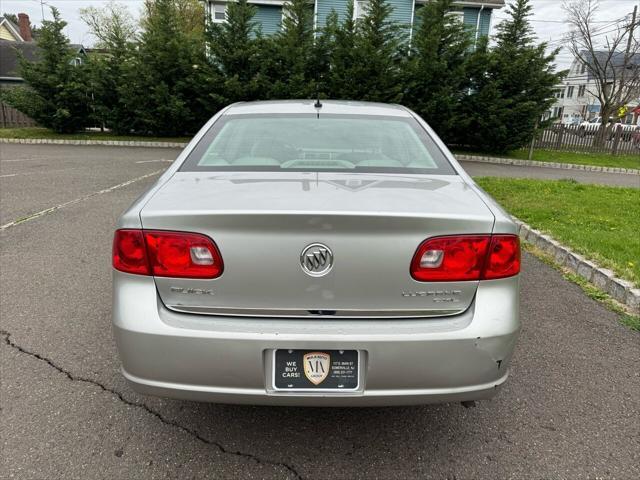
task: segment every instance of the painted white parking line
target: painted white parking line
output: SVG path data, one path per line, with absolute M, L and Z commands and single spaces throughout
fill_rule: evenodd
M 163 159 L 159 159 L 155 160 L 149 160 L 137 161 L 134 163 L 139 164 L 149 163 L 162 162 L 168 162 L 170 163 L 174 161 L 175 160 Z
M 0 178 L 4 178 L 17 176 L 19 174 L 3 174 L 5 175 L 0 175 Z
M 28 215 L 16 220 L 0 226 L 0 232 L 14 226 L 30 221 L 74 204 L 79 203 L 92 197 L 111 192 L 129 185 L 136 182 L 162 173 L 165 170 L 158 170 L 151 173 L 137 177 L 127 181 L 107 188 L 99 191 L 94 192 L 40 211 Z

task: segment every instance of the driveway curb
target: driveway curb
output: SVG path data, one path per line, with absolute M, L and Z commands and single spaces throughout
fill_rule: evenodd
M 542 233 L 516 218 L 513 218 L 517 225 L 520 238 L 525 241 L 535 246 L 552 257 L 556 263 L 581 277 L 609 295 L 618 302 L 627 306 L 635 314 L 640 313 L 640 288 L 635 288 L 631 282 L 619 278 L 610 270 L 601 267 L 569 249 L 551 237 Z
M 611 167 L 552 162 L 535 161 L 486 156 L 481 156 L 458 154 L 456 157 L 458 161 L 462 161 L 484 163 L 546 168 L 562 169 L 569 170 L 580 170 L 593 172 L 612 173 L 623 174 L 640 175 L 640 169 L 635 169 L 616 167 Z
M 24 139 L 0 138 L 0 143 L 13 144 L 46 145 L 65 145 L 104 146 L 142 147 L 177 148 L 183 148 L 188 144 L 181 142 L 144 141 L 102 140 L 78 140 L 56 139 Z

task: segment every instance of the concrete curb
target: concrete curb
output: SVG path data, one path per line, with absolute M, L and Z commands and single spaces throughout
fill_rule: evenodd
M 110 146 L 137 147 L 179 148 L 184 148 L 188 143 L 176 142 L 148 141 L 96 140 L 77 140 L 55 139 L 22 139 L 0 138 L 0 143 L 11 144 L 48 145 L 59 145 Z
M 640 175 L 640 169 L 634 169 L 615 167 L 610 167 L 589 165 L 573 164 L 554 162 L 548 162 L 524 160 L 485 156 L 463 155 L 456 155 L 457 161 L 463 161 L 483 163 L 498 164 L 520 166 L 576 170 L 580 170 L 593 172 L 612 173 L 623 174 Z
M 460 161 L 534 167 L 590 171 L 595 172 L 640 175 L 640 169 L 632 169 L 624 168 L 549 162 L 532 161 L 497 157 L 468 155 L 460 154 L 455 157 Z M 24 139 L 0 138 L 0 143 L 15 144 L 74 145 L 117 146 L 132 147 L 182 148 L 184 148 L 188 143 L 176 142 L 148 141 L 94 140 L 74 140 L 52 139 Z
M 617 278 L 611 270 L 602 268 L 562 245 L 551 237 L 544 234 L 518 219 L 513 218 L 517 225 L 520 238 L 525 241 L 535 246 L 552 257 L 556 263 L 581 277 L 609 295 L 617 301 L 627 306 L 635 314 L 640 314 L 640 288 L 635 288 L 631 282 Z

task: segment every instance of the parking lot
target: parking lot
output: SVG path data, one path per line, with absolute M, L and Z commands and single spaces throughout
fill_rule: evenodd
M 525 253 L 522 278 L 522 335 L 512 364 L 511 377 L 498 397 L 469 409 L 457 404 L 403 408 L 357 409 L 274 408 L 203 404 L 144 397 L 130 390 L 119 373 L 119 362 L 110 330 L 110 250 L 115 218 L 148 186 L 179 152 L 169 149 L 27 145 L 0 145 L 0 329 L 2 478 L 38 479 L 137 478 L 432 478 L 436 479 L 507 478 L 559 479 L 570 478 L 640 479 L 640 335 L 619 324 L 617 315 L 588 298 L 581 289 L 532 256 Z

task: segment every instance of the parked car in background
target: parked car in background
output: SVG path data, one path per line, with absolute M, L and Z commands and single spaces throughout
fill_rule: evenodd
M 610 118 L 610 122 L 607 126 L 607 139 L 613 139 L 618 129 L 622 129 L 621 139 L 625 141 L 629 141 L 633 133 L 639 126 L 632 124 L 625 124 L 619 119 Z M 590 135 L 595 135 L 601 127 L 602 123 L 602 117 L 595 117 L 596 118 L 580 123 L 578 130 L 579 135 L 583 136 Z
M 519 312 L 520 244 L 513 219 L 468 176 L 432 129 L 412 111 L 396 105 L 332 101 L 272 101 L 234 104 L 219 113 L 205 125 L 156 184 L 119 218 L 113 245 L 113 324 L 124 376 L 141 393 L 213 402 L 313 406 L 372 406 L 479 400 L 492 397 L 508 377 L 508 367 L 520 329 Z

